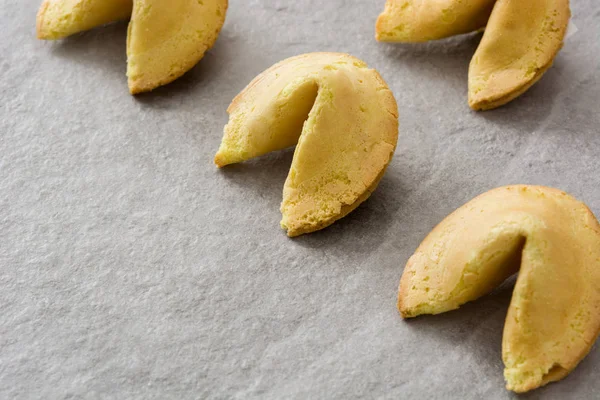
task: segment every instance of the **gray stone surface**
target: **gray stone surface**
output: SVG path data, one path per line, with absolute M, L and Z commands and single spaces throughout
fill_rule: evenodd
M 479 39 L 475 34 L 425 45 L 385 45 L 374 42 L 373 25 L 385 1 L 302 0 L 296 1 L 232 0 L 224 29 L 214 49 L 190 73 L 169 86 L 135 98 L 128 94 L 125 75 L 125 23 L 115 24 L 54 43 L 35 40 L 36 0 L 0 0 L 0 399 L 125 398 L 143 399 L 192 398 L 222 399 L 239 398 L 404 398 L 511 399 L 503 384 L 501 353 L 502 326 L 511 293 L 511 285 L 451 313 L 404 322 L 395 309 L 397 285 L 406 260 L 429 230 L 447 214 L 477 194 L 503 184 L 528 183 L 555 186 L 574 194 L 600 215 L 599 132 L 600 118 L 600 5 L 594 0 L 572 1 L 576 33 L 569 37 L 553 68 L 531 90 L 508 106 L 486 113 L 471 112 L 466 103 L 467 67 Z M 398 100 L 401 125 L 398 150 L 380 186 L 371 199 L 346 218 L 326 230 L 292 240 L 279 229 L 281 189 L 293 154 L 287 150 L 220 171 L 211 163 L 227 119 L 227 104 L 253 77 L 280 59 L 310 51 L 345 51 L 363 59 L 383 74 Z M 524 398 L 600 398 L 600 351 L 596 348 L 566 380 L 536 391 Z

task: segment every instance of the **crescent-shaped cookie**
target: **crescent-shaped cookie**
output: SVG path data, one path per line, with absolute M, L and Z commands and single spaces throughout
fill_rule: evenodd
M 132 12 L 133 0 L 44 0 L 37 14 L 37 38 L 47 40 L 56 40 L 112 22 L 129 18 Z
M 107 23 L 131 17 L 127 37 L 127 72 L 129 89 L 132 94 L 149 91 L 175 80 L 193 67 L 215 43 L 225 19 L 228 4 L 227 0 L 175 0 L 169 1 L 147 0 L 45 0 L 38 13 L 37 22 L 37 30 L 38 38 L 51 40 L 58 39 Z
M 132 94 L 148 91 L 177 79 L 195 65 L 214 44 L 224 23 L 227 7 L 227 0 L 206 0 L 200 1 L 184 0 L 170 1 L 148 0 L 135 0 L 133 12 L 128 31 L 127 44 L 127 72 L 129 88 Z
M 522 94 L 538 80 L 552 64 L 563 43 L 570 17 L 569 0 L 533 0 L 527 1 L 507 0 L 387 0 L 384 12 L 379 17 L 376 24 L 376 39 L 380 41 L 399 42 L 416 42 L 432 40 L 469 32 L 485 27 L 482 39 L 470 63 L 468 81 L 468 105 L 475 110 L 489 110 L 505 104 Z
M 446 218 L 428 235 L 408 261 L 400 281 L 398 303 L 400 314 L 406 318 L 424 314 L 436 314 L 452 310 L 489 292 L 507 278 L 518 271 L 518 276 L 506 318 L 502 344 L 507 388 L 516 392 L 524 392 L 563 378 L 584 358 L 597 338 L 600 328 L 600 225 L 588 207 L 564 192 L 547 187 L 518 185 L 498 188 L 481 195 L 461 207 Z
M 468 100 L 470 107 L 476 110 L 483 110 L 495 108 L 508 102 L 520 95 L 537 82 L 552 64 L 555 57 L 562 46 L 570 17 L 569 0 L 530 0 L 526 1 L 510 0 L 497 0 L 481 41 L 470 63 L 468 83 Z
M 485 27 L 496 0 L 387 0 L 384 11 L 379 15 L 376 24 L 376 40 L 384 42 L 420 42 L 440 39 L 459 34 L 468 33 Z
M 392 93 L 377 71 L 369 68 L 364 62 L 347 54 L 335 53 L 311 53 L 290 58 L 278 63 L 257 76 L 233 101 L 227 110 L 230 116 L 215 162 L 219 167 L 242 161 L 297 144 L 292 163 L 284 188 L 281 208 L 282 216 L 281 224 L 290 237 L 324 228 L 347 214 L 368 198 L 382 177 L 396 147 L 398 132 L 398 119 L 397 106 Z

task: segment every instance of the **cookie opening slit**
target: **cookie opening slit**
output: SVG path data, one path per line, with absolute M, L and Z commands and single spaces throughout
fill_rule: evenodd
M 276 136 L 287 139 L 284 143 L 288 145 L 279 149 L 282 149 L 296 145 L 300 139 L 302 134 L 316 103 L 319 92 L 319 85 L 314 81 L 307 81 L 302 84 L 293 88 L 291 93 L 287 93 L 288 89 L 287 87 L 282 90 L 278 103 L 276 117 L 272 124 L 271 140 L 277 140 Z
M 543 384 L 559 380 L 566 376 L 568 374 L 569 370 L 565 368 L 558 363 L 555 363 L 546 374 L 543 375 L 542 380 Z

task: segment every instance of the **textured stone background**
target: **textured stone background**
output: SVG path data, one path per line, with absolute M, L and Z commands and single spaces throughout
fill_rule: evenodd
M 554 66 L 534 88 L 508 106 L 486 113 L 471 112 L 466 103 L 467 67 L 480 37 L 473 35 L 422 45 L 385 45 L 374 42 L 373 24 L 385 1 L 232 0 L 224 29 L 215 47 L 193 71 L 169 86 L 135 98 L 128 94 L 125 75 L 125 22 L 52 43 L 35 40 L 36 0 L 0 0 L 0 399 L 119 398 L 267 398 L 412 398 L 503 399 L 512 397 L 502 386 L 501 333 L 512 286 L 448 314 L 404 322 L 395 309 L 397 284 L 406 261 L 427 232 L 448 213 L 481 192 L 503 184 L 528 183 L 555 186 L 574 194 L 600 215 L 599 132 L 600 118 L 600 6 L 595 0 L 575 0 L 572 6 L 577 33 L 569 37 Z M 288 150 L 218 172 L 211 162 L 227 119 L 225 110 L 232 98 L 256 75 L 280 59 L 301 53 L 327 50 L 350 52 L 381 72 L 398 100 L 401 124 L 397 153 L 375 195 L 355 212 L 324 231 L 291 240 L 279 229 L 281 189 L 293 154 Z M 600 352 L 596 348 L 568 378 L 523 398 L 600 398 Z

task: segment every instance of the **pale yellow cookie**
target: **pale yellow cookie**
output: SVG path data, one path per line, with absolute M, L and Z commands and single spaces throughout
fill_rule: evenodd
M 175 80 L 193 67 L 215 43 L 225 19 L 228 4 L 227 0 L 174 0 L 168 1 L 154 0 L 99 0 L 45 0 L 38 13 L 37 22 L 37 34 L 39 39 L 59 39 L 81 31 L 131 16 L 127 37 L 127 72 L 129 89 L 132 94 L 148 91 Z
M 472 32 L 485 27 L 487 21 L 492 10 L 495 0 L 387 0 L 383 11 L 378 18 L 376 24 L 376 40 L 386 42 L 420 42 L 445 38 L 454 35 Z
M 425 314 L 436 314 L 452 310 L 489 292 L 507 278 L 518 271 L 518 276 L 506 319 L 502 344 L 507 388 L 516 392 L 525 392 L 563 378 L 584 358 L 597 338 L 600 328 L 600 225 L 588 207 L 567 194 L 556 189 L 538 186 L 515 185 L 495 189 L 481 195 L 461 207 L 447 217 L 428 235 L 408 261 L 400 281 L 398 307 L 404 318 Z
M 112 22 L 127 19 L 131 16 L 133 0 L 44 0 L 38 12 L 37 19 L 37 35 L 38 39 L 53 40 L 63 38 L 73 34 Z
M 214 44 L 224 23 L 227 7 L 227 0 L 173 0 L 169 1 L 155 0 L 134 0 L 134 7 L 127 38 L 127 53 L 128 59 L 127 72 L 129 89 L 132 94 L 148 91 L 177 79 L 195 65 Z
M 468 101 L 471 108 L 478 110 L 491 109 L 505 104 L 523 93 L 537 81 L 552 64 L 555 57 L 562 46 L 570 17 L 569 0 L 530 0 L 526 1 L 508 0 L 497 0 L 481 41 L 469 66 L 469 82 Z
M 537 82 L 551 65 L 562 45 L 570 17 L 569 0 L 534 0 L 528 1 L 506 0 L 387 0 L 384 11 L 379 17 L 376 24 L 376 39 L 380 41 L 397 42 L 418 42 L 438 39 L 485 28 L 482 39 L 470 63 L 468 83 L 468 102 L 470 107 L 476 110 L 492 109 L 507 103 L 520 95 Z
M 242 161 L 297 144 L 289 174 L 284 186 L 281 224 L 290 237 L 324 228 L 347 214 L 368 198 L 375 189 L 394 153 L 398 134 L 398 121 L 397 106 L 393 95 L 379 74 L 357 58 L 342 53 L 311 53 L 290 58 L 278 63 L 259 75 L 236 97 L 228 108 L 229 122 L 225 127 L 222 142 L 214 161 L 219 167 Z

